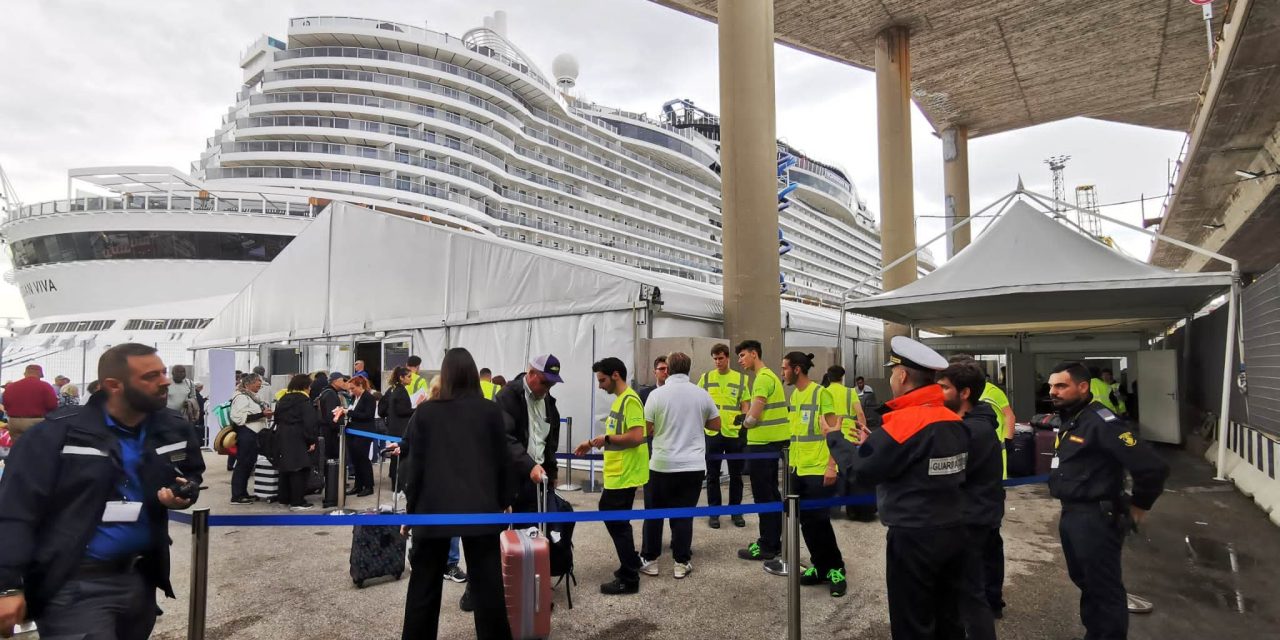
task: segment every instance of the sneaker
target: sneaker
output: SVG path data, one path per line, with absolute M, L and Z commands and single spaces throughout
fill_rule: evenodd
M 788 576 L 788 570 L 780 557 L 764 562 L 763 568 L 768 573 L 779 576 Z
M 744 516 L 740 515 L 732 515 L 731 520 L 734 526 L 738 528 L 743 528 L 746 526 L 746 522 Z
M 720 516 L 711 516 L 708 520 L 709 527 L 716 530 L 720 528 Z
M 691 563 L 680 563 L 678 562 L 674 564 L 673 572 L 675 579 L 682 579 L 692 572 L 693 568 Z
M 738 558 L 746 560 L 765 561 L 774 559 L 777 554 L 768 554 L 763 551 L 758 544 L 753 542 L 746 549 L 742 549 L 737 552 Z
M 290 511 L 298 512 L 303 511 L 308 511 L 313 509 L 316 507 L 310 503 L 302 503 L 300 504 L 290 505 L 289 507 Z
M 611 582 L 602 584 L 600 588 L 600 592 L 605 595 L 620 595 L 635 594 L 639 592 L 639 585 L 638 581 L 633 583 L 629 582 L 625 582 L 620 579 L 616 579 Z
M 466 573 L 459 568 L 455 563 L 447 567 L 443 577 L 456 583 L 464 583 L 468 581 L 468 577 Z
M 817 568 L 811 566 L 802 573 L 799 580 L 801 585 L 812 586 L 824 583 L 824 580 L 819 575 Z
M 648 560 L 641 557 L 641 565 L 639 569 L 640 573 L 650 576 L 658 576 L 660 572 L 657 560 Z
M 474 608 L 472 605 L 469 586 L 468 586 L 461 597 L 459 603 L 460 609 L 465 612 L 473 612 Z
M 230 504 L 235 505 L 250 505 L 255 503 L 254 499 L 245 495 L 244 497 L 233 498 L 230 500 Z
M 829 582 L 830 595 L 833 597 L 843 597 L 847 591 L 847 582 L 843 569 L 832 569 L 827 572 L 827 578 Z

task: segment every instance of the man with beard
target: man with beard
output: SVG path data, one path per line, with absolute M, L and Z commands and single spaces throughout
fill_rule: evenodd
M 1052 462 L 1049 483 L 1051 495 L 1061 501 L 1060 536 L 1071 579 L 1081 591 L 1080 613 L 1089 638 L 1122 639 L 1127 637 L 1128 615 L 1126 592 L 1121 575 L 1121 552 L 1125 535 L 1140 525 L 1162 491 L 1169 472 L 1168 465 L 1137 437 L 1131 427 L 1090 393 L 1091 372 L 1079 362 L 1063 362 L 1053 369 L 1049 379 L 1050 397 L 1062 423 L 1056 455 Z M 1133 496 L 1126 495 L 1124 487 L 1126 469 L 1133 478 Z
M 0 633 L 5 638 L 17 623 L 34 618 L 43 637 L 108 637 L 123 640 L 141 640 L 150 636 L 157 612 L 155 589 L 175 597 L 169 580 L 168 509 L 185 509 L 195 501 L 205 468 L 193 426 L 166 409 L 169 383 L 165 365 L 151 346 L 129 343 L 106 350 L 97 365 L 102 387 L 84 406 L 65 408 L 28 433 L 16 447 L 0 487 Z
M 952 363 L 938 375 L 938 383 L 942 390 L 944 406 L 961 416 L 969 435 L 969 450 L 967 455 L 965 480 L 962 486 L 967 499 L 964 514 L 968 535 L 964 571 L 966 588 L 960 600 L 960 617 L 966 627 L 966 637 L 972 640 L 995 639 L 993 617 L 1003 617 L 1002 584 L 1004 572 L 1003 542 L 999 532 L 1004 510 L 1005 493 L 1002 482 L 1003 473 L 1001 440 L 997 435 L 998 418 L 992 407 L 981 399 L 987 382 L 984 372 L 973 362 Z

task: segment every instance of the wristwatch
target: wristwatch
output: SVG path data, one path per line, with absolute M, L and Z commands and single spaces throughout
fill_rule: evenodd
M 606 446 L 608 446 L 612 443 L 610 441 L 610 437 L 608 434 L 604 435 L 604 442 Z

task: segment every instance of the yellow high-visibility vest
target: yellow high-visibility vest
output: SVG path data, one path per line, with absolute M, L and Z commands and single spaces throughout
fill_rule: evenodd
M 793 391 L 789 400 L 789 425 L 791 434 L 790 457 L 790 465 L 797 475 L 804 476 L 824 475 L 826 471 L 830 455 L 825 435 L 822 428 L 824 416 L 836 414 L 830 391 L 818 384 L 811 381 L 804 391 L 798 388 Z
M 765 404 L 758 423 L 748 431 L 747 440 L 748 444 L 764 444 L 787 441 L 790 435 L 788 405 L 782 382 L 775 373 L 763 366 L 757 373 L 752 386 L 751 399 L 764 396 Z
M 604 489 L 621 489 L 646 485 L 649 478 L 649 463 L 648 444 L 642 443 L 634 447 L 616 449 L 606 445 L 604 453 Z M 632 428 L 638 427 L 643 429 L 646 425 L 643 405 L 637 393 L 633 389 L 629 388 L 616 398 L 612 405 L 610 414 L 605 422 L 605 433 L 612 437 L 621 436 Z
M 480 385 L 484 398 L 488 400 L 493 400 L 499 386 L 490 381 L 484 380 L 480 380 Z
M 746 378 L 741 372 L 731 369 L 723 375 L 713 369 L 699 377 L 698 386 L 708 391 L 718 408 L 721 421 L 721 434 L 730 438 L 738 438 L 741 427 L 734 425 L 734 419 L 741 414 L 741 403 L 748 392 Z M 704 429 L 706 435 L 717 435 L 715 431 Z
M 847 440 L 855 444 L 859 442 L 858 424 L 856 420 L 859 397 L 856 390 L 835 381 L 825 388 L 831 395 L 836 414 L 842 418 L 842 430 Z

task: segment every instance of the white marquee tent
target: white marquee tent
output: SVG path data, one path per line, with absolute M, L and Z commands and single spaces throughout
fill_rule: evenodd
M 509 376 L 524 370 L 531 356 L 549 352 L 560 358 L 566 382 L 554 389 L 563 415 L 583 417 L 607 413 L 609 398 L 597 390 L 590 363 L 608 355 L 621 358 L 632 372 L 638 339 L 646 337 L 722 337 L 721 293 L 719 287 L 554 250 L 467 232 L 336 202 L 285 248 L 273 262 L 220 312 L 196 340 L 196 349 L 247 348 L 270 344 L 325 345 L 398 337 L 409 337 L 412 351 L 429 363 L 438 363 L 447 347 L 468 347 L 479 364 Z M 782 321 L 789 346 L 836 346 L 837 311 L 784 301 Z M 879 342 L 880 322 L 860 319 L 863 340 L 855 344 L 868 362 L 878 357 L 878 347 L 864 338 L 871 334 Z M 660 289 L 663 304 L 648 326 L 637 326 L 653 286 Z

